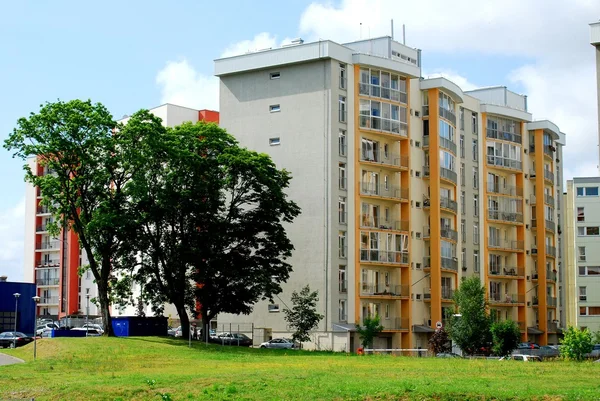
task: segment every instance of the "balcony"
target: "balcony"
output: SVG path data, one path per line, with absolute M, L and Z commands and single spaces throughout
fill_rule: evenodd
M 428 165 L 424 165 L 426 166 L 423 166 L 423 177 L 425 178 L 429 178 L 430 176 L 430 167 Z
M 408 137 L 408 127 L 407 123 L 402 122 L 398 120 L 394 120 L 383 118 L 376 116 L 362 115 L 362 113 L 359 117 L 359 122 L 360 128 L 373 131 L 377 131 L 387 133 L 394 135 L 400 136 L 405 138 Z
M 550 183 L 553 184 L 554 182 L 554 175 L 551 171 L 547 170 L 544 169 L 544 179 Z
M 36 284 L 39 286 L 58 286 L 59 284 L 59 278 L 39 278 L 37 279 L 36 280 Z
M 445 179 L 452 182 L 452 183 L 457 184 L 458 180 L 457 179 L 457 173 L 449 169 L 442 167 L 440 167 L 440 177 L 441 179 Z
M 455 257 L 446 257 L 442 256 L 441 259 L 441 268 L 458 272 L 458 259 Z
M 553 158 L 553 156 L 555 149 L 552 145 L 544 145 L 544 153 L 545 155 L 551 157 L 549 158 Z
M 498 266 L 493 267 L 489 267 L 489 275 L 498 277 L 517 278 L 521 278 L 525 276 L 525 269 L 521 267 L 515 267 L 503 266 L 505 267 Z
M 549 220 L 545 220 L 545 226 L 546 230 L 548 230 L 552 232 L 555 232 L 556 230 L 556 226 L 554 222 Z
M 38 206 L 37 209 L 37 214 L 50 214 L 49 208 L 46 206 Z
M 397 90 L 399 89 L 382 87 L 378 85 L 374 85 L 367 83 L 359 83 L 359 93 L 360 95 L 373 97 L 390 100 L 394 102 L 400 103 L 407 104 L 408 98 L 407 93 Z
M 554 197 L 548 194 L 544 194 L 544 202 L 549 205 L 553 207 L 554 209 L 555 205 L 555 201 Z
M 38 268 L 52 268 L 59 267 L 60 265 L 59 259 L 49 259 L 51 260 L 47 260 L 36 262 L 35 267 Z
M 547 306 L 550 307 L 556 307 L 557 305 L 557 298 L 553 297 L 547 297 Z M 539 298 L 536 296 L 535 295 L 532 299 L 532 306 L 539 306 Z
M 58 250 L 60 247 L 60 241 L 58 240 L 51 240 L 53 241 L 48 241 L 36 242 L 36 250 Z
M 490 238 L 489 240 L 488 247 L 491 248 L 508 251 L 524 251 L 524 241 L 504 240 L 494 240 Z
M 455 290 L 449 287 L 442 287 L 441 290 L 441 297 L 442 301 L 446 302 L 450 302 L 453 301 L 454 291 Z M 423 292 L 423 300 L 427 302 L 431 302 L 431 290 L 428 290 Z
M 522 170 L 522 162 L 515 160 L 497 156 L 487 155 L 486 159 L 489 166 L 502 168 L 520 171 Z
M 495 210 L 488 210 L 488 219 L 493 220 L 499 222 L 503 222 L 515 224 L 516 223 L 523 223 L 523 214 L 521 213 L 508 212 Z
M 452 123 L 452 125 L 456 126 L 456 116 L 453 111 L 444 108 L 440 106 L 439 109 L 439 116 L 443 118 L 444 118 Z
M 556 282 L 557 278 L 557 272 L 555 271 L 546 271 L 546 280 L 548 281 L 552 281 Z M 533 281 L 537 281 L 539 278 L 539 274 L 536 272 L 532 274 L 532 279 Z
M 450 228 L 442 227 L 440 231 L 441 231 L 441 237 L 444 238 L 449 239 L 456 242 L 458 241 L 458 232 Z M 423 239 L 429 239 L 430 237 L 430 227 L 428 226 L 424 226 L 423 229 Z
M 409 257 L 408 252 L 390 251 L 369 250 L 361 249 L 360 254 L 360 261 L 363 262 L 379 264 L 408 264 Z
M 380 197 L 391 199 L 408 200 L 408 188 L 400 188 L 400 186 L 388 184 L 379 184 L 368 182 L 359 182 L 360 188 L 360 195 Z
M 409 319 L 407 318 L 381 318 L 380 320 L 380 324 L 384 327 L 384 331 L 389 330 L 408 330 L 409 328 Z
M 554 321 L 550 320 L 548 321 L 547 322 L 547 332 L 550 333 L 556 333 L 558 330 L 558 323 Z
M 552 257 L 552 258 L 556 258 L 556 249 L 554 246 L 546 245 L 546 255 Z
M 516 294 L 491 294 L 488 300 L 490 304 L 498 305 L 499 304 L 511 305 L 516 304 L 525 304 L 525 296 Z
M 36 228 L 36 232 L 39 233 L 43 232 L 47 232 L 48 225 L 47 224 L 43 224 L 41 225 L 37 225 Z
M 490 193 L 509 196 L 514 197 L 523 197 L 523 187 L 511 186 L 502 186 L 497 184 L 491 183 L 487 183 L 487 192 Z
M 487 138 L 508 141 L 519 144 L 522 144 L 522 136 L 519 134 L 501 131 L 487 128 L 486 133 Z
M 442 148 L 449 150 L 456 155 L 456 151 L 457 147 L 455 143 L 446 138 L 440 136 L 439 139 L 439 147 Z
M 382 283 L 377 284 L 370 282 L 361 282 L 360 286 L 361 290 L 361 296 L 384 297 L 394 298 L 407 297 L 409 296 L 409 287 L 406 285 L 385 285 Z
M 39 306 L 40 305 L 58 305 L 58 296 L 53 296 L 55 297 L 44 297 L 40 298 Z
M 377 149 L 371 152 L 366 152 L 363 150 L 361 150 L 361 155 L 360 160 L 363 162 L 376 164 L 380 165 L 387 166 L 394 168 L 408 168 L 408 156 L 402 156 L 398 154 L 392 153 L 386 153 Z
M 409 220 L 386 220 L 382 218 L 377 216 L 373 216 L 362 214 L 360 217 L 360 228 L 383 230 L 408 231 L 409 229 Z

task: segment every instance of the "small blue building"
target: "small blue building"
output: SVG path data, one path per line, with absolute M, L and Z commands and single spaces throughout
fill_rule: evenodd
M 1 280 L 5 277 L 0 278 L 0 332 L 11 331 L 15 331 L 15 312 L 16 310 L 17 330 L 31 336 L 35 332 L 36 320 L 36 305 L 33 299 L 36 294 L 36 285 L 31 283 L 10 282 Z M 17 298 L 13 295 L 16 293 L 21 295 Z
M 115 335 L 120 337 L 137 336 L 166 336 L 168 333 L 168 319 L 165 317 L 148 317 L 126 316 L 122 316 L 118 317 L 112 317 L 112 324 Z

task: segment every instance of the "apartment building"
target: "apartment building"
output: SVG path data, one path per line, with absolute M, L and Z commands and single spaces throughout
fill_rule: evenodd
M 556 250 L 559 245 L 559 205 L 555 201 L 562 169 L 560 156 L 566 136 L 550 121 L 534 121 L 527 109 L 527 98 L 499 86 L 466 92 L 445 78 L 421 78 L 421 51 L 400 44 L 388 36 L 344 44 L 327 41 L 305 43 L 300 40 L 289 46 L 215 60 L 215 73 L 220 79 L 220 123 L 246 147 L 270 154 L 279 167 L 289 170 L 294 178 L 287 194 L 302 207 L 302 213 L 287 231 L 296 248 L 290 261 L 294 270 L 283 291 L 273 302 L 259 302 L 250 316 L 220 315 L 219 322 L 250 322 L 278 334 L 289 332 L 282 311 L 290 305 L 290 293 L 308 284 L 321 295 L 318 307 L 324 316 L 314 339 L 330 349 L 355 349 L 359 343 L 353 329 L 367 316 L 379 315 L 385 329 L 374 344 L 380 348 L 426 348 L 428 336 L 456 310 L 451 298 L 462 277 L 478 275 L 486 285 L 491 312 L 496 319 L 512 319 L 520 324 L 523 340 L 556 344 L 559 325 L 557 277 L 560 267 Z M 330 333 L 348 332 L 348 343 L 336 346 L 324 340 Z
M 77 269 L 88 264 L 87 255 L 80 249 L 77 234 L 68 230 L 63 230 L 58 237 L 49 236 L 47 225 L 52 221 L 52 217 L 46 207 L 40 205 L 41 195 L 40 189 L 29 185 L 26 190 L 25 235 L 25 281 L 37 284 L 37 293 L 41 298 L 38 308 L 38 315 L 58 319 L 75 315 L 82 315 L 99 316 L 100 312 L 94 303 L 89 301 L 97 296 L 97 289 L 92 273 L 88 270 L 80 276 Z M 160 117 L 166 126 L 175 126 L 187 121 L 195 122 L 200 121 L 219 122 L 219 113 L 211 110 L 199 110 L 168 104 L 164 104 L 149 111 Z M 33 171 L 40 175 L 53 173 L 39 164 L 36 159 L 32 158 L 28 162 Z M 136 308 L 129 307 L 112 310 L 115 315 L 135 315 Z M 147 307 L 146 315 L 151 315 L 151 309 Z M 124 116 L 121 122 L 126 122 L 129 116 Z
M 590 44 L 595 47 L 596 61 L 597 85 L 597 95 L 598 117 L 598 126 L 599 144 L 600 142 L 600 21 L 590 24 Z M 600 163 L 598 166 L 600 172 Z M 600 153 L 600 146 L 599 151 Z
M 582 177 L 567 181 L 567 190 L 565 195 L 566 209 L 566 251 L 565 280 L 567 305 L 566 306 L 566 325 L 596 331 L 600 330 L 600 203 L 599 192 L 600 184 L 600 177 Z

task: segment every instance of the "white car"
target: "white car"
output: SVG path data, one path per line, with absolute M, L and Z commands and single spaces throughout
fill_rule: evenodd
M 539 356 L 531 355 L 518 354 L 514 354 L 509 356 L 500 358 L 500 360 L 511 360 L 529 362 L 541 362 L 542 360 Z
M 269 341 L 261 343 L 260 348 L 281 349 L 292 349 L 296 348 L 295 344 L 290 340 L 283 338 L 276 338 Z
M 97 330 L 100 334 L 103 334 L 104 332 L 103 327 L 100 325 L 99 324 L 87 323 L 82 326 L 82 328 L 88 328 Z
M 53 329 L 58 329 L 58 326 L 54 323 L 46 323 L 42 325 L 41 325 L 36 328 L 36 335 L 39 336 L 43 336 L 45 332 L 48 332 L 52 330 Z
M 87 336 L 92 337 L 101 336 L 102 334 L 97 330 L 93 328 L 75 327 L 77 328 L 73 328 L 70 330 L 77 331 L 87 331 Z

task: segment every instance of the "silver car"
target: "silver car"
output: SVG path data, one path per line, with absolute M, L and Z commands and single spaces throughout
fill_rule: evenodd
M 281 349 L 291 349 L 295 348 L 295 344 L 291 341 L 287 339 L 283 338 L 276 338 L 269 341 L 262 343 L 261 342 L 260 348 Z

